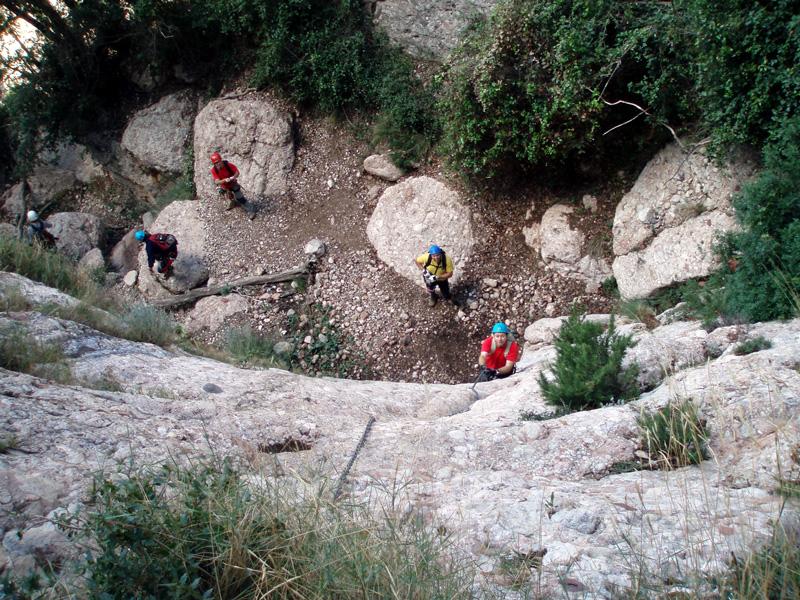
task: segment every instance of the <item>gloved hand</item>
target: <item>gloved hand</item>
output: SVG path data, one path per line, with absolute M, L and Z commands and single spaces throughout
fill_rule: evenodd
M 224 188 L 220 187 L 218 187 L 217 192 L 218 190 L 218 194 L 222 195 L 226 193 L 226 191 Z
M 483 370 L 485 380 L 489 381 L 494 380 L 497 376 L 497 370 L 488 368 L 484 366 L 480 368 Z

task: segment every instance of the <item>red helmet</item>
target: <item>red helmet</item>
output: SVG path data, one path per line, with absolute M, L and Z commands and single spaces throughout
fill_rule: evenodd
M 215 152 L 211 154 L 210 159 L 213 164 L 214 164 L 218 163 L 222 161 L 222 158 L 219 152 Z

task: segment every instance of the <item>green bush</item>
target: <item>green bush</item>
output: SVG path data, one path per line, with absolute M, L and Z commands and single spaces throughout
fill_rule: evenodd
M 742 557 L 732 556 L 731 572 L 721 585 L 723 597 L 728 598 L 781 600 L 800 597 L 800 541 L 796 531 L 783 529 L 780 521 L 774 525 L 772 537 L 765 546 Z
M 708 434 L 694 404 L 689 398 L 681 402 L 671 402 L 661 409 L 653 413 L 642 413 L 638 419 L 638 423 L 644 442 L 645 450 L 649 456 L 650 464 L 658 468 L 670 469 L 699 463 L 706 458 Z
M 726 292 L 726 310 L 732 314 L 738 314 L 750 321 L 757 321 L 787 318 L 800 315 L 800 117 L 787 121 L 781 132 L 765 150 L 765 169 L 757 179 L 745 188 L 734 200 L 737 216 L 743 227 L 743 232 L 731 234 L 718 249 L 725 268 L 717 275 Z
M 602 131 L 624 122 L 638 113 L 629 105 L 603 103 L 620 99 L 647 107 L 659 118 L 672 118 L 690 113 L 692 108 L 684 91 L 691 85 L 681 57 L 677 56 L 673 36 L 679 28 L 675 25 L 671 8 L 660 3 L 624 3 L 611 0 L 513 0 L 500 4 L 490 22 L 477 24 L 451 60 L 442 101 L 445 149 L 456 167 L 473 176 L 492 177 L 509 168 L 522 169 L 559 166 L 599 151 Z M 639 118 L 607 139 L 625 138 L 630 150 L 629 131 L 641 136 Z M 652 123 L 645 123 L 645 131 L 651 133 Z
M 637 393 L 636 378 L 638 367 L 633 365 L 623 369 L 622 362 L 626 349 L 635 345 L 629 336 L 616 334 L 613 315 L 607 329 L 601 324 L 586 321 L 577 309 L 573 309 L 569 317 L 562 325 L 554 342 L 558 354 L 552 369 L 552 380 L 548 380 L 542 372 L 539 378 L 539 384 L 547 402 L 568 412 L 592 409 L 614 402 L 631 398 Z
M 772 348 L 772 343 L 762 336 L 757 336 L 757 337 L 747 340 L 735 347 L 734 354 L 739 355 L 745 355 L 767 349 Z
M 98 479 L 93 490 L 91 508 L 76 525 L 97 544 L 86 570 L 86 588 L 91 598 L 309 598 L 470 598 L 471 575 L 446 557 L 447 539 L 428 531 L 417 519 L 384 523 L 373 521 L 359 507 L 342 509 L 326 500 L 325 489 L 304 492 L 278 486 L 267 479 L 247 480 L 228 464 L 199 463 L 188 467 L 166 466 L 157 470 L 141 470 L 126 478 Z
M 64 358 L 63 351 L 59 345 L 42 343 L 33 338 L 23 326 L 12 326 L 0 329 L 0 367 L 10 370 L 45 377 L 63 378 L 63 374 L 60 370 L 57 374 L 52 367 L 61 363 Z
M 237 360 L 248 365 L 255 366 L 280 367 L 284 364 L 274 355 L 274 343 L 267 338 L 256 333 L 249 327 L 232 328 L 226 335 L 225 346 L 227 352 Z

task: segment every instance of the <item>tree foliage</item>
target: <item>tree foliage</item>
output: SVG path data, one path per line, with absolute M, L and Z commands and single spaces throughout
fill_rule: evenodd
M 765 150 L 765 168 L 758 178 L 745 188 L 734 200 L 737 216 L 743 227 L 743 231 L 730 235 L 720 249 L 725 267 L 718 275 L 720 285 L 724 286 L 727 312 L 755 321 L 787 318 L 800 315 L 800 116 L 788 120 Z
M 539 383 L 546 402 L 570 412 L 597 408 L 618 400 L 627 399 L 636 393 L 635 377 L 639 371 L 635 364 L 623 369 L 622 362 L 626 349 L 635 345 L 629 336 L 616 334 L 613 315 L 607 329 L 602 324 L 589 321 L 574 307 L 568 319 L 564 321 L 554 342 L 558 354 L 552 368 L 552 380 L 540 373 Z

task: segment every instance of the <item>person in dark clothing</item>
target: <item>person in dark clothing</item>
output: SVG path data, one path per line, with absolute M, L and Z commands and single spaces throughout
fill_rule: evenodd
M 155 262 L 159 263 L 157 272 L 163 274 L 165 278 L 169 278 L 172 274 L 172 265 L 178 254 L 176 238 L 172 234 L 164 233 L 159 233 L 151 234 L 143 230 L 136 231 L 135 237 L 138 241 L 145 244 L 148 264 L 148 269 L 152 272 Z
M 50 223 L 40 217 L 36 211 L 32 210 L 27 213 L 28 226 L 26 232 L 26 238 L 29 244 L 37 243 L 46 248 L 54 248 L 58 239 L 46 230 L 51 227 Z

